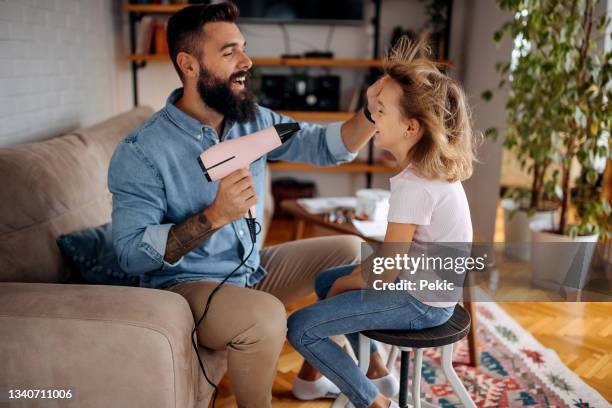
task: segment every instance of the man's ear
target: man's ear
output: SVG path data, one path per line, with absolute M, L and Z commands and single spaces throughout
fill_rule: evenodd
M 199 65 L 197 60 L 194 56 L 183 51 L 178 53 L 177 58 L 177 64 L 183 74 L 183 78 L 197 78 L 199 75 Z

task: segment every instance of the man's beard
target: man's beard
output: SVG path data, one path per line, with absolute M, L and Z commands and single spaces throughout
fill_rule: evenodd
M 254 120 L 256 111 L 255 97 L 246 85 L 246 79 L 244 89 L 237 94 L 231 89 L 232 81 L 238 77 L 243 76 L 248 79 L 250 75 L 248 71 L 241 71 L 233 74 L 225 81 L 215 76 L 209 72 L 200 63 L 200 72 L 197 85 L 198 92 L 203 102 L 208 106 L 224 116 L 227 119 L 234 122 L 243 123 Z

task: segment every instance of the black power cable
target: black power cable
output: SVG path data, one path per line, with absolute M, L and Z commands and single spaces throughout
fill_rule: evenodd
M 212 386 L 214 390 L 212 402 L 212 407 L 214 408 L 218 392 L 218 386 L 212 381 L 211 381 L 207 374 L 202 361 L 199 355 L 197 343 L 197 336 L 196 331 L 206 315 L 209 309 L 213 297 L 233 274 L 243 266 L 250 257 L 255 247 L 256 241 L 256 237 L 261 231 L 261 224 L 253 218 L 249 220 L 253 220 L 254 224 L 249 223 L 249 227 L 252 244 L 251 248 L 248 254 L 235 269 L 222 280 L 214 289 L 210 294 L 206 302 L 204 310 L 200 318 L 196 321 L 191 334 L 192 345 L 197 356 L 199 365 L 204 376 L 208 383 Z M 254 227 L 255 225 L 259 227 L 258 231 L 254 231 Z

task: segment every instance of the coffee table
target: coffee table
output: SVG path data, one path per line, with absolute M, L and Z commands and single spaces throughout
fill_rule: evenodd
M 292 199 L 288 200 L 283 200 L 280 205 L 282 209 L 293 216 L 295 220 L 295 223 L 293 235 L 294 240 L 300 239 L 304 237 L 304 231 L 306 223 L 311 223 L 315 225 L 341 233 L 357 235 L 369 242 L 382 242 L 374 238 L 364 236 L 349 222 L 339 224 L 326 222 L 322 214 L 311 214 L 298 204 L 296 199 Z

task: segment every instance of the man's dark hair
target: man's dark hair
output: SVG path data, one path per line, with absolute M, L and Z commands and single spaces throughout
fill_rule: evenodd
M 183 8 L 171 16 L 168 22 L 167 31 L 167 40 L 170 57 L 177 72 L 182 81 L 183 76 L 176 59 L 179 52 L 183 51 L 196 56 L 199 60 L 201 59 L 199 44 L 202 38 L 204 25 L 210 22 L 230 22 L 235 23 L 239 15 L 239 10 L 233 2 L 225 2 L 209 5 L 196 5 Z

